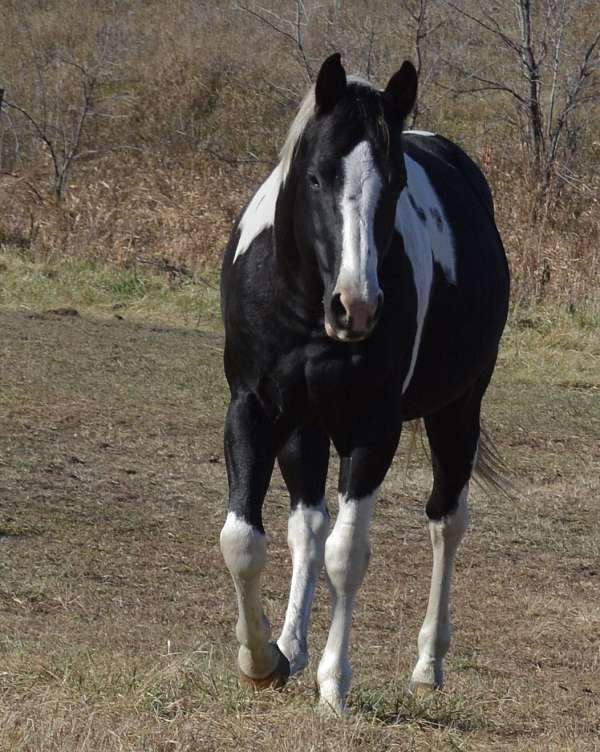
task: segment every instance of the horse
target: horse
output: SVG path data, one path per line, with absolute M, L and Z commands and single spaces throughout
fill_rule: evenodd
M 431 451 L 433 485 L 425 510 L 434 555 L 428 606 L 418 637 L 418 658 L 408 686 L 417 694 L 443 687 L 443 661 L 450 641 L 449 594 L 455 553 L 468 525 L 467 493 L 480 447 L 480 406 L 493 372 L 508 309 L 509 275 L 503 245 L 495 223 L 491 191 L 480 169 L 457 145 L 437 134 L 402 129 L 417 97 L 417 73 L 406 60 L 382 90 L 345 72 L 339 52 L 325 59 L 291 126 L 277 165 L 255 193 L 234 225 L 225 253 L 221 279 L 222 313 L 225 329 L 224 367 L 231 395 L 225 421 L 224 442 L 229 488 L 228 512 L 220 536 L 221 550 L 235 587 L 239 617 L 236 626 L 240 683 L 257 688 L 279 687 L 308 664 L 307 635 L 315 587 L 324 564 L 331 598 L 331 624 L 317 674 L 321 703 L 339 713 L 344 713 L 352 675 L 348 652 L 353 607 L 370 558 L 369 526 L 378 490 L 395 455 L 403 422 L 422 418 Z M 267 550 L 261 509 L 276 459 L 291 498 L 287 537 L 293 560 L 290 593 L 281 636 L 274 642 L 261 604 L 260 581 Z M 338 514 L 331 532 L 325 490 L 331 443 L 339 455 Z

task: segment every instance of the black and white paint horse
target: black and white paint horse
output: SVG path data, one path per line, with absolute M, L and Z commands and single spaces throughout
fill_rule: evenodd
M 317 674 L 322 702 L 342 712 L 351 680 L 348 648 L 353 606 L 369 560 L 369 524 L 379 487 L 395 454 L 403 421 L 424 417 L 433 465 L 433 487 L 426 509 L 434 555 L 429 603 L 418 641 L 418 659 L 410 682 L 416 692 L 442 686 L 442 660 L 449 646 L 449 590 L 455 552 L 468 524 L 467 490 L 478 452 L 481 401 L 492 374 L 507 313 L 509 281 L 503 246 L 495 225 L 491 195 L 483 175 L 467 155 L 445 138 L 424 132 L 403 132 L 403 121 L 416 101 L 417 79 L 414 67 L 406 61 L 382 91 L 346 74 L 337 53 L 327 59 L 293 122 L 278 165 L 256 192 L 232 232 L 222 272 L 222 307 L 226 331 L 225 369 L 232 395 L 225 426 L 225 449 L 230 491 L 229 512 L 221 534 L 221 548 L 235 585 L 239 610 L 238 630 L 240 679 L 257 687 L 278 685 L 307 665 L 307 629 L 317 579 L 324 563 L 332 599 L 331 628 Z M 289 602 L 280 639 L 273 643 L 260 599 L 260 578 L 267 553 L 261 510 L 276 458 L 291 496 L 288 538 L 293 564 Z M 324 496 L 331 440 L 340 457 L 339 511 L 332 531 Z

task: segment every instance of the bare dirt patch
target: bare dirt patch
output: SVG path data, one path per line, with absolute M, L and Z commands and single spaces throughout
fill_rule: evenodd
M 472 528 L 460 550 L 453 603 L 454 639 L 447 665 L 448 686 L 440 697 L 428 703 L 414 701 L 404 692 L 428 590 L 430 552 L 422 509 L 430 478 L 425 457 L 415 455 L 406 471 L 406 440 L 385 483 L 372 531 L 374 554 L 357 610 L 353 641 L 354 683 L 349 720 L 323 720 L 314 712 L 314 667 L 282 693 L 254 697 L 238 690 L 234 669 L 234 597 L 217 545 L 223 519 L 227 484 L 220 440 L 226 397 L 221 368 L 222 336 L 211 332 L 114 319 L 6 312 L 0 317 L 0 750 L 225 750 L 229 749 L 328 750 L 592 750 L 600 748 L 600 573 L 597 514 L 600 469 L 598 388 L 586 375 L 585 384 L 537 383 L 503 360 L 486 404 L 487 420 L 514 473 L 520 496 L 513 502 L 473 492 Z M 285 535 L 287 500 L 281 478 L 275 475 L 266 504 L 266 525 L 271 542 L 264 592 L 275 629 L 282 623 L 289 572 Z M 313 659 L 324 644 L 328 612 L 325 588 L 320 586 L 313 621 Z M 335 499 L 333 471 L 329 499 Z

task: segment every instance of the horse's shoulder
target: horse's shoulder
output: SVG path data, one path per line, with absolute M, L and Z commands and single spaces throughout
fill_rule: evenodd
M 457 144 L 444 136 L 420 131 L 404 131 L 403 136 L 403 148 L 406 161 L 412 160 L 422 167 L 437 190 L 442 192 L 444 188 L 450 188 L 460 186 L 469 191 L 490 215 L 493 220 L 494 211 L 492 194 L 486 179 L 477 163 Z

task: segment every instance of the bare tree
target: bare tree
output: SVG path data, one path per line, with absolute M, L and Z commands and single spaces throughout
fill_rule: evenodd
M 432 72 L 432 67 L 430 63 L 427 42 L 428 37 L 438 29 L 445 22 L 438 17 L 434 19 L 430 0 L 401 0 L 400 4 L 406 18 L 407 17 L 413 42 L 414 60 L 419 82 L 420 92 L 425 87 Z M 411 127 L 415 129 L 421 110 L 418 97 L 411 116 Z
M 594 28 L 583 34 L 573 26 L 585 16 L 586 0 L 547 0 L 541 9 L 529 0 L 511 0 L 514 24 L 510 25 L 510 17 L 502 17 L 498 8 L 478 0 L 478 10 L 473 12 L 450 0 L 444 0 L 458 17 L 489 38 L 500 52 L 507 54 L 515 65 L 519 75 L 506 80 L 483 68 L 469 68 L 463 63 L 453 63 L 462 76 L 462 83 L 456 90 L 460 93 L 500 92 L 509 95 L 517 113 L 517 121 L 524 124 L 525 143 L 530 156 L 530 163 L 542 197 L 546 195 L 556 171 L 560 148 L 569 132 L 587 105 L 600 99 L 598 80 L 600 69 L 600 30 Z M 576 149 L 576 142 L 571 138 L 570 149 Z
M 22 34 L 21 47 L 24 63 L 25 79 L 30 85 L 19 85 L 17 81 L 5 82 L 4 98 L 0 110 L 10 122 L 14 133 L 19 133 L 22 142 L 30 138 L 30 143 L 40 145 L 49 158 L 52 178 L 52 192 L 59 203 L 64 198 L 70 174 L 76 162 L 96 152 L 84 143 L 93 119 L 102 116 L 112 116 L 108 102 L 116 102 L 122 96 L 112 92 L 104 95 L 105 83 L 110 80 L 113 63 L 113 26 L 107 22 L 97 33 L 94 46 L 79 60 L 67 46 L 58 45 L 49 52 L 39 48 L 25 10 L 16 7 L 15 17 Z M 98 109 L 102 102 L 103 110 Z
M 50 157 L 53 171 L 53 187 L 55 196 L 59 201 L 63 199 L 68 177 L 74 162 L 88 152 L 82 150 L 82 139 L 87 120 L 93 111 L 98 80 L 95 74 L 76 62 L 63 60 L 62 64 L 71 66 L 79 73 L 80 83 L 80 99 L 79 104 L 71 107 L 72 123 L 70 127 L 65 118 L 58 123 L 52 122 L 45 116 L 45 112 L 37 113 L 14 102 L 5 101 L 3 106 L 13 109 L 21 115 L 32 129 L 33 134 L 46 148 Z

